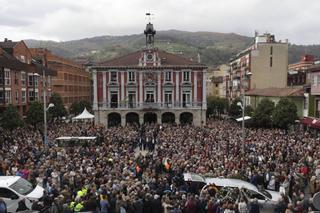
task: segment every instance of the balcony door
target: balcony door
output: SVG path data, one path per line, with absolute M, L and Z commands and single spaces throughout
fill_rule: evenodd
M 110 99 L 111 103 L 110 104 L 111 108 L 117 108 L 118 106 L 118 93 L 116 92 L 111 92 L 110 97 L 111 101 Z
M 145 102 L 150 103 L 154 103 L 155 102 L 155 98 L 154 91 L 152 90 L 147 90 L 146 93 L 146 97 Z

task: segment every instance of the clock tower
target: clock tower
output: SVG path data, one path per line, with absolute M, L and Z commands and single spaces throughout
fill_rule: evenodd
M 149 22 L 146 26 L 146 28 L 144 32 L 144 33 L 146 37 L 146 47 L 149 48 L 153 48 L 154 46 L 154 36 L 156 33 L 156 31 L 154 29 L 153 24 Z

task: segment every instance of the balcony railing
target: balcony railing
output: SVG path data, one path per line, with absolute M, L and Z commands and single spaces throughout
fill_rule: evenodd
M 100 102 L 96 104 L 96 109 L 131 109 L 129 108 L 142 110 L 145 109 L 151 109 L 149 110 L 156 109 L 166 109 L 193 108 L 197 108 L 201 109 L 203 105 L 202 106 L 202 102 L 184 102 L 164 103 L 147 102 L 137 103 L 133 103 L 125 102 L 127 103 L 109 102 L 106 103 Z

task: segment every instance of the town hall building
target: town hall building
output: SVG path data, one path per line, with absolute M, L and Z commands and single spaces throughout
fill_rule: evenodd
M 146 45 L 143 49 L 115 59 L 95 64 L 90 68 L 92 73 L 93 83 L 93 107 L 96 123 L 111 126 L 120 125 L 124 126 L 128 123 L 136 123 L 140 124 L 147 123 L 162 123 L 191 124 L 198 126 L 204 125 L 206 121 L 206 76 L 207 66 L 186 58 L 160 50 L 154 47 L 154 39 L 156 32 L 152 24 L 148 23 L 144 32 L 146 39 Z

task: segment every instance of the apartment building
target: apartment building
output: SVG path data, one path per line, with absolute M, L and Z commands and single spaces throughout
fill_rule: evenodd
M 230 60 L 230 79 L 228 91 L 229 98 L 234 98 L 240 96 L 241 92 L 244 87 L 247 90 L 253 89 L 276 88 L 283 88 L 287 86 L 288 60 L 288 41 L 276 41 L 274 35 L 267 33 L 266 34 L 260 35 L 256 34 L 254 43 Z
M 72 103 L 82 100 L 91 102 L 91 80 L 90 73 L 86 71 L 83 66 L 71 60 L 63 58 L 53 54 L 52 52 L 46 49 L 42 48 L 30 48 L 33 57 L 42 60 L 45 65 L 51 69 L 56 70 L 57 75 L 52 78 L 52 92 L 58 93 L 62 98 L 65 108 L 69 109 Z
M 14 42 L 10 40 L 6 39 L 2 42 L 0 42 L 0 111 L 4 111 L 9 104 L 16 106 L 21 115 L 26 115 L 30 103 L 34 101 L 43 101 L 43 89 L 46 88 L 46 99 L 49 100 L 51 93 L 51 80 L 52 76 L 56 75 L 56 72 L 44 66 L 33 60 L 30 50 L 23 41 Z M 43 85 L 43 70 L 45 73 L 45 87 Z

